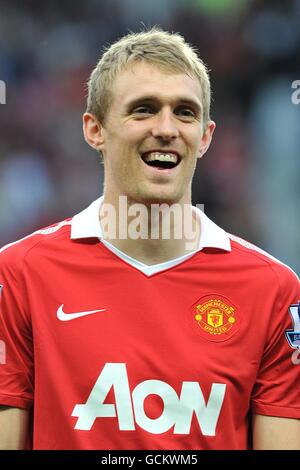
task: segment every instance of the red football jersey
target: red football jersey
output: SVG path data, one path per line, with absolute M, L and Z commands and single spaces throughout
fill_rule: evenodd
M 114 252 L 100 241 L 99 200 L 74 218 L 35 233 L 2 249 L 0 256 L 0 283 L 2 287 L 0 309 L 0 404 L 33 410 L 33 449 L 250 449 L 250 413 L 300 419 L 299 375 L 300 367 L 294 359 L 300 339 L 300 281 L 290 269 L 241 239 L 228 235 L 202 214 L 200 247 L 192 256 L 144 270 L 130 258 Z

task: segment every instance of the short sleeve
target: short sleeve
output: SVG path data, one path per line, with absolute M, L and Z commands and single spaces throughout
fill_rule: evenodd
M 15 251 L 10 249 L 0 253 L 0 405 L 29 409 L 32 405 L 33 399 L 33 350 L 32 337 L 29 312 L 26 306 L 26 293 L 20 268 L 21 262 L 14 259 L 13 253 L 8 256 L 8 251 Z
M 300 286 L 299 279 L 295 276 L 293 272 L 284 267 L 279 266 L 274 268 L 279 287 L 278 291 L 278 295 L 274 302 L 269 322 L 264 353 L 261 362 L 255 385 L 253 390 L 251 402 L 252 406 L 252 412 L 258 414 L 278 417 L 295 418 L 300 418 L 300 352 L 297 348 L 297 342 L 293 343 L 288 338 L 298 338 L 297 331 L 298 333 L 300 318 Z

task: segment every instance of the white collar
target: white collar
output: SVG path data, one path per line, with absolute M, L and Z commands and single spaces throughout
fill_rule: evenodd
M 71 239 L 92 238 L 103 238 L 103 234 L 99 217 L 100 210 L 104 197 L 102 196 L 96 200 L 84 210 L 73 217 L 71 223 Z M 197 251 L 207 247 L 221 249 L 230 252 L 231 248 L 230 239 L 227 233 L 206 216 L 203 211 L 196 207 L 193 207 L 201 222 L 201 228 L 199 244 Z

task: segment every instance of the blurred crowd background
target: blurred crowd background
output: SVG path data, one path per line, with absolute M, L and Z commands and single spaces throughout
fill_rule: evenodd
M 300 0 L 88 0 L 76 2 L 70 0 L 28 1 L 1 0 L 0 23 L 0 79 L 6 83 L 6 104 L 0 104 L 0 245 L 13 241 L 40 227 L 56 222 L 81 210 L 102 193 L 103 168 L 96 153 L 91 150 L 84 141 L 81 129 L 81 116 L 85 109 L 86 89 L 85 84 L 104 47 L 130 30 L 138 31 L 144 26 L 159 25 L 166 29 L 179 32 L 196 47 L 211 72 L 213 94 L 212 117 L 217 123 L 214 141 L 208 153 L 199 161 L 193 187 L 193 203 L 205 203 L 205 213 L 229 232 L 239 235 L 256 244 L 300 272 L 300 160 L 299 156 L 300 130 L 300 105 L 292 103 L 292 82 L 300 79 Z

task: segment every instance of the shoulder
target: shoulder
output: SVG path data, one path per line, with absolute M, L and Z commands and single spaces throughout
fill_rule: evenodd
M 51 248 L 51 246 L 55 245 L 57 241 L 63 238 L 70 241 L 70 234 L 71 218 L 69 218 L 44 228 L 38 230 L 20 239 L 6 245 L 0 248 L 0 269 L 10 266 L 10 267 L 15 266 L 16 267 L 23 262 L 27 255 L 42 245 L 46 250 Z
M 272 279 L 278 281 L 280 286 L 293 284 L 299 287 L 300 281 L 298 276 L 290 267 L 257 246 L 237 236 L 230 234 L 228 234 L 231 244 L 232 254 L 245 263 L 246 265 L 256 267 L 258 273 L 260 273 L 268 279 Z

